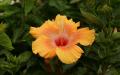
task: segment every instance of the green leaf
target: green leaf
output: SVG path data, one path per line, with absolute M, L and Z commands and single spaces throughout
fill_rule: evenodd
M 27 33 L 27 34 L 24 35 L 22 39 L 22 41 L 27 42 L 31 47 L 32 45 L 32 36 Z
M 85 0 L 85 5 L 91 8 L 92 7 L 93 9 L 96 2 L 96 0 Z
M 27 51 L 24 52 L 18 56 L 18 61 L 20 64 L 25 62 L 29 60 L 32 54 L 31 52 Z
M 113 55 L 108 57 L 109 58 L 104 59 L 104 61 L 108 63 L 113 64 L 120 62 L 120 60 L 117 59 L 120 59 L 120 52 L 118 53 Z
M 38 69 L 33 69 L 29 71 L 24 75 L 48 75 L 48 73 L 42 70 Z M 53 74 L 52 73 L 52 75 L 53 75 Z
M 80 0 L 71 0 L 70 3 L 72 4 L 80 2 Z
M 7 25 L 2 23 L 0 25 L 0 32 L 6 31 L 5 30 L 7 27 Z
M 10 57 L 11 56 L 13 55 L 9 52 L 11 51 L 6 50 L 2 49 L 4 50 L 0 50 L 0 55 L 5 55 L 7 57 L 7 61 Z
M 0 60 L 1 61 L 0 64 L 0 68 L 4 68 L 3 69 L 5 68 L 10 69 L 15 67 L 15 65 L 6 61 L 2 60 Z
M 120 75 L 120 74 L 115 68 L 111 68 L 107 70 L 104 75 Z
M 2 32 L 0 32 L 0 45 L 9 50 L 13 50 L 14 48 L 13 49 L 12 43 L 10 39 L 6 33 Z
M 22 32 L 20 28 L 15 28 L 17 29 L 14 29 L 13 33 L 13 37 L 12 42 L 15 43 L 16 43 L 19 37 L 21 36 Z
M 8 6 L 4 7 L 0 7 L 2 8 L 0 14 L 1 12 L 0 18 L 5 18 L 13 15 L 18 12 L 20 12 L 20 8 L 13 6 Z
M 66 0 L 49 0 L 49 5 L 58 9 L 58 10 L 62 11 L 66 9 L 70 8 L 70 6 L 68 6 Z
M 35 0 L 24 0 L 24 7 L 25 15 L 26 15 L 34 8 L 34 4 Z
M 97 10 L 99 10 L 97 11 L 103 13 L 107 14 L 111 12 L 112 12 L 112 7 L 111 7 L 106 4 L 105 5 L 99 6 Z
M 103 24 L 101 20 L 96 16 L 93 14 L 89 12 L 87 12 L 82 9 L 80 9 L 82 16 L 88 21 L 92 23 L 94 23 L 98 25 Z
M 112 36 L 113 38 L 114 39 L 120 39 L 120 32 L 116 32 L 115 33 L 114 32 Z
M 2 13 L 4 14 L 0 16 L 3 17 L 8 17 L 16 13 L 17 12 L 19 11 L 16 9 L 8 10 L 10 9 L 7 10 Z
M 75 64 L 64 64 L 63 66 L 62 64 L 63 70 L 63 72 L 67 72 L 66 71 L 71 69 L 71 68 L 75 66 Z
M 6 73 L 6 71 L 12 74 L 13 75 L 13 68 L 16 68 L 16 65 L 12 63 L 8 62 L 4 60 L 1 60 L 0 58 L 0 69 L 4 70 Z
M 91 74 L 88 72 L 86 67 L 80 67 L 76 68 L 76 67 L 72 70 L 71 71 L 69 75 L 94 75 L 92 74 Z
M 103 32 L 98 32 L 100 33 L 96 33 L 96 40 L 95 38 L 96 42 L 104 42 L 105 40 L 105 33 Z
M 5 72 L 7 71 L 3 70 L 0 69 L 0 75 L 5 75 Z
M 8 5 L 10 5 L 10 4 L 12 0 L 3 0 L 1 1 L 0 2 L 0 7 Z

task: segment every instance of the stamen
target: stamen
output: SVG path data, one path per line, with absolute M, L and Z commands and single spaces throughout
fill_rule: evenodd
M 59 24 L 60 28 L 60 34 L 64 32 L 64 20 L 62 18 L 60 25 Z
M 55 44 L 58 46 L 66 46 L 68 43 L 68 39 L 67 39 L 64 37 L 60 37 L 55 40 Z

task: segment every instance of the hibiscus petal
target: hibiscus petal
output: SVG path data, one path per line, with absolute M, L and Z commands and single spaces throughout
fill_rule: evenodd
M 74 63 L 81 57 L 82 53 L 84 53 L 82 49 L 79 47 L 75 45 L 70 47 L 64 48 L 58 48 L 56 49 L 56 53 L 58 57 L 61 61 L 62 62 L 68 64 Z
M 43 34 L 47 36 L 47 35 L 58 34 L 59 33 L 59 29 L 58 25 L 55 25 L 57 24 L 53 21 L 47 20 L 49 21 L 47 21 L 41 26 L 41 30 Z
M 52 44 L 50 39 L 47 37 L 43 35 L 40 36 L 40 37 L 35 40 L 32 44 L 32 50 L 34 54 L 38 54 L 42 57 L 47 58 L 52 58 L 56 55 L 55 50 Z
M 31 27 L 30 29 L 30 33 L 34 38 L 38 38 L 40 36 L 44 34 L 44 35 L 49 36 L 53 35 L 58 34 L 59 30 L 58 31 L 58 27 L 55 22 L 49 20 L 45 22 L 42 26 L 38 27 Z
M 64 27 L 65 31 L 68 35 L 69 36 L 73 35 L 73 32 L 74 34 L 77 30 L 78 25 L 80 25 L 80 22 L 74 23 L 76 22 L 67 22 Z
M 68 20 L 66 16 L 57 15 L 55 19 L 55 21 L 58 25 L 62 25 L 64 22 Z
M 41 33 L 40 27 L 30 27 L 30 32 L 29 33 L 35 38 L 39 37 L 40 35 L 40 31 Z
M 66 33 L 70 36 L 75 32 L 77 31 L 77 27 L 80 26 L 80 22 L 75 23 L 71 18 L 69 21 L 69 18 L 68 20 L 66 16 L 57 15 L 55 19 L 55 21 L 59 28 L 59 30 L 61 33 L 65 32 Z
M 94 42 L 95 36 L 95 30 L 94 29 L 90 30 L 88 29 L 90 28 L 80 28 L 78 31 L 76 36 L 74 37 L 78 37 L 75 39 L 78 40 L 80 44 L 85 46 L 90 45 Z

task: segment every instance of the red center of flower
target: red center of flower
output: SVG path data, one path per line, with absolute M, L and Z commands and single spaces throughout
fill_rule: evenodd
M 55 40 L 55 44 L 58 46 L 66 46 L 68 43 L 68 39 L 64 37 L 60 37 Z

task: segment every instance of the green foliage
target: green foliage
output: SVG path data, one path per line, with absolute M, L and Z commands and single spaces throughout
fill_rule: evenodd
M 97 25 L 103 24 L 102 23 L 99 18 L 94 15 L 91 13 L 87 12 L 82 9 L 80 9 L 82 16 L 86 18 L 84 19 L 89 22 L 94 23 Z
M 2 32 L 0 32 L 0 46 L 2 46 L 7 49 L 10 50 L 14 49 L 13 48 L 12 43 L 9 37 L 8 37 L 6 33 Z
M 49 0 L 49 5 L 56 8 L 57 9 L 61 11 L 65 11 L 63 10 L 68 9 L 71 7 L 67 5 L 67 1 L 65 0 Z
M 24 10 L 26 16 L 34 7 L 35 0 L 24 0 Z
M 9 5 L 10 4 L 12 0 L 2 0 L 0 3 L 1 8 L 3 6 Z
M 20 0 L 18 3 L 18 0 L 14 0 L 14 3 L 11 3 L 12 0 L 0 0 L 0 75 L 120 75 L 120 22 L 120 0 Z M 40 57 L 36 55 L 32 54 L 32 46 L 31 46 L 33 39 L 29 33 L 29 29 L 31 26 L 35 26 L 35 27 L 39 26 L 45 21 L 49 19 L 52 19 L 58 14 L 66 15 L 69 18 L 71 18 L 76 22 L 80 21 L 82 27 L 86 27 L 94 28 L 96 32 L 96 37 L 95 41 L 92 46 L 85 47 L 81 46 L 85 52 L 81 58 L 76 63 L 67 65 L 62 63 L 56 58 L 50 61 L 49 65 L 45 63 L 43 58 Z M 117 31 L 114 31 L 116 27 Z
M 6 31 L 5 30 L 7 27 L 7 25 L 2 23 L 0 25 L 0 32 Z

